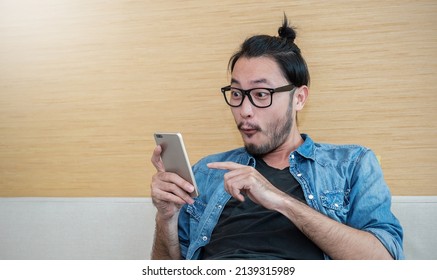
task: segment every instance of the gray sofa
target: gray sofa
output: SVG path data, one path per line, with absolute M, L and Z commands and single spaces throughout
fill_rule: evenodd
M 45 259 L 50 260 L 65 259 L 69 260 L 82 259 L 90 260 L 97 259 L 125 259 L 129 260 L 144 259 L 149 259 L 154 229 L 154 217 L 155 211 L 150 198 L 0 198 L 0 259 L 12 259 L 16 260 L 29 259 Z M 404 246 L 406 258 L 419 260 L 430 259 L 437 259 L 437 196 L 394 196 L 392 208 L 404 228 Z

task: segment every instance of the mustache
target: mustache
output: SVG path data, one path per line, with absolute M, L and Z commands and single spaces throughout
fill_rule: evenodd
M 252 129 L 257 131 L 261 131 L 261 127 L 255 124 L 249 123 L 240 122 L 237 126 L 239 130 L 244 129 Z

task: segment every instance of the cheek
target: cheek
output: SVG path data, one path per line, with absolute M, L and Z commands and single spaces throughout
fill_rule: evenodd
M 237 121 L 239 118 L 240 114 L 238 108 L 231 107 L 231 112 L 236 122 L 237 122 Z
M 265 126 L 266 129 L 274 129 L 279 126 L 288 119 L 293 117 L 292 116 L 292 110 L 289 109 L 289 105 L 288 103 L 284 103 L 280 106 L 276 107 L 271 110 L 269 110 L 269 113 L 263 116 Z
M 269 108 L 271 118 L 273 119 L 273 118 L 277 120 L 282 119 L 289 114 L 291 114 L 292 111 L 290 109 L 290 101 L 291 100 L 283 98 L 285 99 L 277 100 L 278 101 L 275 105 L 277 106 L 271 106 L 273 107 Z

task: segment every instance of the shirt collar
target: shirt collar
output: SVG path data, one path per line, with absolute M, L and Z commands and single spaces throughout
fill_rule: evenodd
M 295 151 L 303 157 L 309 159 L 315 160 L 315 150 L 316 148 L 314 143 L 310 136 L 306 134 L 301 134 L 302 137 L 304 141 L 304 143 Z M 246 152 L 241 155 L 239 162 L 246 165 L 250 166 L 255 167 L 255 165 L 256 161 L 254 157 L 247 153 L 247 152 L 244 148 L 242 149 Z
M 298 147 L 297 152 L 299 154 L 303 157 L 310 159 L 315 160 L 315 146 L 313 140 L 306 134 L 301 134 L 302 138 L 303 138 L 304 142 L 301 146 Z

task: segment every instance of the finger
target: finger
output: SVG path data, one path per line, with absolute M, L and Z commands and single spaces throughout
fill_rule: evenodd
M 230 170 L 234 170 L 239 168 L 246 167 L 246 165 L 242 165 L 234 162 L 214 162 L 206 164 L 208 167 L 214 169 Z
M 186 203 L 190 204 L 194 203 L 194 201 L 189 194 L 191 192 L 188 192 L 183 189 L 179 186 L 174 184 L 168 183 L 162 186 L 160 190 L 165 191 L 163 192 L 171 193 L 176 196 L 183 200 Z
M 194 191 L 194 186 L 180 177 L 180 176 L 174 173 L 168 172 L 159 172 L 153 176 L 152 181 L 152 190 L 160 190 L 166 192 L 171 193 L 179 197 L 187 203 L 191 204 L 195 202 L 194 201 L 189 194 Z
M 245 198 L 242 194 L 241 191 L 241 189 L 234 185 L 226 184 L 225 185 L 225 190 L 233 197 L 241 202 L 244 202 Z
M 195 203 L 194 202 L 194 201 L 190 196 L 185 193 L 183 194 L 177 192 L 170 192 L 166 190 L 160 189 L 154 189 L 153 192 L 152 197 L 154 201 L 156 201 L 168 203 L 172 203 L 176 204 L 180 206 L 186 204 L 186 203 L 191 204 Z
M 245 180 L 240 177 L 241 176 L 235 177 L 225 176 L 232 172 L 229 172 L 229 173 L 225 175 L 224 182 L 224 187 L 225 189 L 231 196 L 240 201 L 243 202 L 245 199 L 244 195 L 241 193 L 245 192 Z
M 162 203 L 169 204 L 169 203 L 173 203 L 177 205 L 182 205 L 186 203 L 183 199 L 171 193 L 165 192 L 158 189 L 159 190 L 155 190 L 152 196 L 152 200 L 156 206 Z
M 162 147 L 159 145 L 157 145 L 154 150 L 152 156 L 151 161 L 154 166 L 158 172 L 164 172 L 165 170 L 161 157 Z
M 159 180 L 164 182 L 171 183 L 177 186 L 185 191 L 185 192 L 190 193 L 194 191 L 194 186 L 190 183 L 178 175 L 178 174 L 170 172 L 158 172 L 156 175 Z

